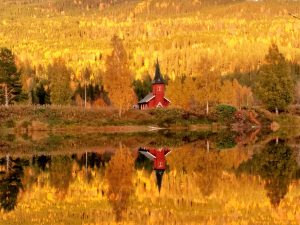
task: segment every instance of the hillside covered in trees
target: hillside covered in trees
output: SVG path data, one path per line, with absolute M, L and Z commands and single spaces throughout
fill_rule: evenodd
M 15 61 L 23 88 L 23 97 L 25 92 L 30 103 L 39 104 L 65 104 L 87 105 L 82 99 L 87 99 L 89 105 L 103 106 L 117 103 L 112 100 L 112 92 L 107 89 L 107 81 L 112 79 L 112 70 L 108 71 L 109 63 L 114 69 L 114 62 L 109 62 L 116 47 L 111 41 L 114 36 L 119 37 L 126 52 L 125 62 L 127 67 L 124 80 L 133 82 L 136 98 L 126 103 L 127 107 L 143 97 L 150 91 L 156 60 L 159 60 L 161 70 L 168 82 L 167 93 L 174 106 L 189 110 L 205 110 L 208 114 L 210 106 L 218 104 L 228 104 L 240 108 L 264 101 L 263 97 L 257 93 L 259 81 L 255 86 L 256 77 L 266 62 L 274 66 L 277 58 L 268 62 L 267 57 L 273 47 L 283 60 L 284 70 L 276 74 L 288 73 L 287 82 L 291 90 L 284 106 L 278 110 L 285 110 L 290 103 L 299 103 L 300 77 L 300 53 L 299 49 L 300 23 L 300 4 L 294 1 L 279 1 L 273 0 L 251 1 L 218 0 L 214 1 L 204 0 L 185 1 L 177 0 L 59 0 L 2 0 L 0 4 L 0 46 L 11 50 L 15 57 Z M 269 109 L 277 110 L 278 106 L 273 104 Z M 130 88 L 122 93 L 128 93 Z
M 262 61 L 271 42 L 276 42 L 288 60 L 297 62 L 300 60 L 299 41 L 300 21 L 290 15 L 298 15 L 300 8 L 299 3 L 291 1 L 263 1 L 259 2 L 245 1 L 218 1 L 198 0 L 192 1 L 168 0 L 164 1 L 150 0 L 142 1 L 64 0 L 60 1 L 52 0 L 5 0 L 0 3 L 1 12 L 0 45 L 9 48 L 23 60 L 27 59 L 35 66 L 46 66 L 52 58 L 62 57 L 77 73 L 84 67 L 91 65 L 96 72 L 98 68 L 105 69 L 104 60 L 111 51 L 110 40 L 116 33 L 123 39 L 128 52 L 132 70 L 138 78 L 148 73 L 153 74 L 153 65 L 157 57 L 160 59 L 163 72 L 173 78 L 182 74 L 197 76 L 199 63 L 199 58 L 204 56 L 214 60 L 214 67 L 220 69 L 223 74 L 228 74 L 236 70 L 247 71 L 255 70 Z

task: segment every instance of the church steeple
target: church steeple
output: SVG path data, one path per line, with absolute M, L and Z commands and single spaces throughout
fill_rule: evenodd
M 163 178 L 164 170 L 156 170 L 156 178 L 158 191 L 160 192 L 162 184 L 162 183 Z
M 157 58 L 155 73 L 155 76 L 153 81 L 151 82 L 154 84 L 165 84 L 164 78 L 163 80 L 160 70 L 160 68 L 159 63 Z

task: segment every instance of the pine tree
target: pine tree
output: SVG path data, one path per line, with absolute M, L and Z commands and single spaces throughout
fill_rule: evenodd
M 131 73 L 129 68 L 129 64 L 126 51 L 120 38 L 115 35 L 112 39 L 113 50 L 111 55 L 107 57 L 106 63 L 106 67 L 107 71 L 104 75 L 103 81 L 105 90 L 108 91 L 108 95 L 113 105 L 118 109 L 119 113 L 119 117 L 121 117 L 122 113 L 133 105 L 136 100 L 136 97 L 132 86 L 133 82 L 133 77 Z
M 9 49 L 5 48 L 1 48 L 0 51 L 0 84 L 2 88 L 2 92 L 5 100 L 5 104 L 7 107 L 10 103 L 15 102 L 17 102 L 22 100 L 26 97 L 25 96 L 22 92 L 22 87 L 21 83 L 20 74 L 17 69 L 15 62 L 15 58 L 13 54 Z
M 134 88 L 134 90 L 139 100 L 143 99 L 150 91 L 151 93 L 152 84 L 152 80 L 149 74 L 142 80 L 134 80 L 133 84 Z
M 269 110 L 278 112 L 279 111 L 285 110 L 288 106 L 293 101 L 294 85 L 288 65 L 283 55 L 279 52 L 278 47 L 273 43 L 270 48 L 268 53 L 265 58 L 265 64 L 261 66 L 259 74 L 256 81 L 256 88 L 254 89 L 255 93 L 258 97 Z
M 37 99 L 38 100 L 34 103 L 37 103 L 41 105 L 50 104 L 50 96 L 49 92 L 45 88 L 44 82 L 40 82 L 37 86 L 35 90 L 36 95 Z

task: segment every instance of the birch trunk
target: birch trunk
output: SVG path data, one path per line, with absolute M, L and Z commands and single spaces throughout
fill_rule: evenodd
M 210 114 L 209 113 L 209 104 L 207 100 L 206 102 L 206 115 Z
M 9 104 L 8 93 L 8 89 L 7 84 L 4 84 L 5 94 L 5 105 L 7 108 Z
M 85 107 L 86 109 L 87 99 L 87 89 L 86 91 L 87 87 L 86 89 L 86 82 L 85 85 Z

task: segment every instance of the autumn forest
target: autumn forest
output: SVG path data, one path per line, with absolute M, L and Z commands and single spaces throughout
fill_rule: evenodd
M 300 2 L 296 0 L 8 0 L 0 0 L 0 224 L 55 224 L 177 224 L 230 225 L 275 224 L 292 225 L 300 223 L 300 74 Z
M 74 105 L 90 107 L 103 107 L 112 105 L 126 109 L 130 108 L 151 91 L 151 81 L 154 75 L 155 63 L 158 58 L 163 77 L 167 82 L 166 93 L 173 106 L 199 113 L 208 113 L 210 107 L 220 104 L 227 104 L 239 108 L 264 104 L 269 110 L 286 110 L 288 105 L 299 102 L 299 81 L 300 73 L 299 66 L 300 54 L 298 47 L 300 21 L 297 17 L 300 7 L 296 2 L 264 1 L 259 2 L 243 1 L 232 2 L 228 1 L 194 1 L 186 4 L 175 0 L 157 1 L 153 0 L 124 2 L 120 1 L 108 1 L 84 0 L 80 1 L 30 0 L 5 0 L 0 3 L 1 13 L 0 46 L 9 49 L 13 55 L 16 69 L 20 75 L 19 97 L 11 97 L 8 103 L 23 102 L 31 104 L 45 104 Z M 260 88 L 263 83 L 260 79 L 264 67 L 275 62 L 266 60 L 268 54 L 282 55 L 285 85 L 281 89 L 290 91 L 284 102 L 277 106 L 263 103 L 269 101 L 270 96 L 265 96 Z M 121 76 L 120 65 L 114 64 L 114 49 L 120 49 L 120 44 L 124 52 L 123 63 L 127 68 Z M 124 103 L 116 102 L 120 95 L 128 94 Z M 1 88 L 1 101 L 5 105 L 5 89 Z M 277 92 L 279 98 L 287 94 Z M 118 92 L 112 91 L 125 87 Z M 17 87 L 11 87 L 16 92 Z

